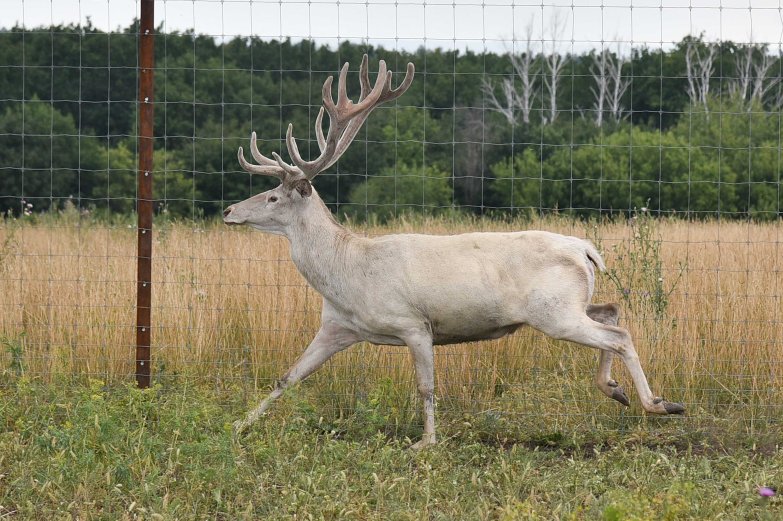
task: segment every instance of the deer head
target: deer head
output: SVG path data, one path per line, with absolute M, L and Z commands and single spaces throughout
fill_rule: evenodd
M 368 57 L 364 54 L 360 68 L 361 92 L 357 104 L 347 98 L 346 81 L 349 63 L 345 62 L 339 74 L 337 103 L 332 96 L 333 76 L 327 78 L 322 88 L 323 104 L 315 121 L 315 129 L 320 155 L 312 161 L 307 161 L 302 158 L 293 134 L 293 126 L 289 124 L 286 135 L 286 143 L 291 163 L 286 162 L 275 152 L 270 159 L 258 152 L 256 132 L 251 134 L 250 151 L 257 164 L 251 164 L 245 159 L 242 146 L 238 151 L 239 163 L 244 170 L 252 174 L 277 177 L 281 182 L 278 187 L 230 206 L 224 212 L 224 223 L 229 224 L 246 224 L 263 231 L 282 234 L 289 223 L 316 199 L 319 206 L 324 207 L 310 183 L 314 177 L 334 164 L 346 150 L 373 109 L 381 104 L 398 98 L 410 87 L 414 74 L 414 65 L 408 62 L 405 78 L 398 88 L 392 89 L 392 72 L 387 70 L 385 62 L 381 59 L 376 83 L 371 87 L 368 70 Z M 329 117 L 329 128 L 325 138 L 323 130 L 323 116 L 325 111 Z

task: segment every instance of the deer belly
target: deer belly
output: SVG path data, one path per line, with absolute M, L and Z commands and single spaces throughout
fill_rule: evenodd
M 496 339 L 514 332 L 521 324 L 518 317 L 511 317 L 504 313 L 490 302 L 483 302 L 484 306 L 477 306 L 471 305 L 453 309 L 448 313 L 443 313 L 444 309 L 440 309 L 439 312 L 432 313 L 429 317 L 434 343 L 438 344 L 455 343 L 482 340 Z
M 451 344 L 475 341 L 497 339 L 512 333 L 518 329 L 522 324 L 513 324 L 490 329 L 474 329 L 458 331 L 439 331 L 433 330 L 433 343 L 437 345 Z

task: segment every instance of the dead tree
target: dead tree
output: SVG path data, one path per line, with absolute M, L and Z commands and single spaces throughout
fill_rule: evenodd
M 509 58 L 520 86 L 518 91 L 515 87 L 515 81 L 511 78 L 506 78 L 501 82 L 502 99 L 499 100 L 495 94 L 495 86 L 485 78 L 482 82 L 482 90 L 486 94 L 491 108 L 504 116 L 511 125 L 516 121 L 517 115 L 521 115 L 522 122 L 527 126 L 530 122 L 530 116 L 535 93 L 535 65 L 536 61 L 532 43 L 533 39 L 533 19 L 525 28 L 525 47 L 521 55 L 509 51 Z
M 685 55 L 686 63 L 686 71 L 688 83 L 688 93 L 690 100 L 693 105 L 702 105 L 707 113 L 709 109 L 708 104 L 711 78 L 714 72 L 714 61 L 717 54 L 717 46 L 713 44 L 707 44 L 701 51 L 696 43 L 690 42 L 687 47 Z
M 595 99 L 594 105 L 596 125 L 601 126 L 603 122 L 604 112 L 608 110 L 615 122 L 619 122 L 622 118 L 625 111 L 622 106 L 622 100 L 632 81 L 623 77 L 623 71 L 624 61 L 621 57 L 621 51 L 618 43 L 618 49 L 616 55 L 605 48 L 600 54 L 594 55 L 590 70 L 595 82 L 595 87 L 590 87 Z
M 609 81 L 611 88 L 607 91 L 608 101 L 608 108 L 616 123 L 621 120 L 625 111 L 622 106 L 622 100 L 631 83 L 631 79 L 624 79 L 622 70 L 625 63 L 621 56 L 620 47 L 618 42 L 618 49 L 615 55 L 608 54 L 609 58 L 606 62 Z
M 604 49 L 601 53 L 593 56 L 593 62 L 590 67 L 590 71 L 595 83 L 595 87 L 589 87 L 595 98 L 594 104 L 595 120 L 595 125 L 599 127 L 603 125 L 604 105 L 606 98 L 606 93 L 608 89 L 608 77 L 606 64 L 608 51 Z
M 735 68 L 737 76 L 734 80 L 729 83 L 729 91 L 730 95 L 746 101 L 751 90 L 751 85 L 753 81 L 753 55 L 755 50 L 753 45 L 747 45 L 741 50 L 737 49 L 735 61 Z
M 773 89 L 777 87 L 781 80 L 780 75 L 774 77 L 770 77 L 770 72 L 775 62 L 771 56 L 766 52 L 766 48 L 762 46 L 760 61 L 753 65 L 755 75 L 753 82 L 752 98 L 764 103 L 767 99 L 768 95 Z
M 780 83 L 780 76 L 771 77 L 770 73 L 775 61 L 767 52 L 766 46 L 758 46 L 754 44 L 749 44 L 736 51 L 735 64 L 736 77 L 731 80 L 728 86 L 729 94 L 743 103 L 749 102 L 748 109 L 755 100 L 762 103 L 769 103 L 769 93 Z M 773 100 L 772 105 L 777 106 Z
M 565 28 L 565 21 L 561 18 L 559 10 L 553 14 L 551 21 L 550 31 L 551 42 L 550 53 L 543 58 L 547 68 L 547 73 L 544 77 L 544 81 L 549 99 L 549 111 L 548 122 L 553 123 L 557 116 L 557 96 L 558 88 L 563 68 L 565 64 L 565 59 L 559 52 L 559 43 Z

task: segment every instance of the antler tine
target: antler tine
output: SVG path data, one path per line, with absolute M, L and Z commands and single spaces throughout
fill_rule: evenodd
M 359 102 L 362 102 L 370 91 L 372 87 L 371 86 L 369 78 L 368 65 L 368 55 L 364 53 L 360 67 L 360 77 L 361 91 L 359 99 Z
M 388 81 L 383 98 L 383 102 L 391 101 L 399 97 L 406 92 L 412 83 L 414 76 L 415 68 L 413 63 L 409 62 L 407 65 L 406 74 L 401 84 L 396 89 L 392 89 L 391 86 L 392 73 L 389 71 Z
M 413 63 L 408 63 L 405 77 L 402 83 L 395 89 L 391 89 L 392 71 L 387 72 L 385 80 L 381 83 L 382 77 L 380 74 L 376 83 L 376 87 L 380 84 L 382 88 L 377 101 L 365 112 L 351 121 L 340 137 L 333 157 L 323 169 L 330 168 L 344 152 L 350 144 L 369 115 L 374 108 L 382 103 L 398 98 L 409 88 L 412 83 L 415 71 Z M 385 63 L 381 59 L 381 64 L 385 67 Z M 369 78 L 366 83 L 369 85 Z
M 322 106 L 319 111 L 318 115 L 316 119 L 315 126 L 316 135 L 320 151 L 323 152 L 326 147 L 326 141 L 323 132 L 322 121 L 323 119 L 324 109 Z
M 286 174 L 277 164 L 273 165 L 255 165 L 248 162 L 244 157 L 243 148 L 240 146 L 237 154 L 240 165 L 244 170 L 252 174 L 265 175 L 276 177 L 282 181 L 286 178 Z
M 334 101 L 332 96 L 332 92 L 333 76 L 329 76 L 325 81 L 322 88 L 322 98 L 323 106 L 329 115 L 330 119 L 336 119 L 337 115 L 337 107 Z
M 340 117 L 340 106 L 350 102 L 347 97 L 344 85 L 344 81 L 340 81 L 338 87 L 338 101 L 335 105 L 332 93 L 333 76 L 329 76 L 324 82 L 322 89 L 322 96 L 323 104 L 316 119 L 316 135 L 321 155 L 313 161 L 306 161 L 302 158 L 293 134 L 293 126 L 289 124 L 286 135 L 286 145 L 294 166 L 287 164 L 277 155 L 273 154 L 279 166 L 289 172 L 294 168 L 299 175 L 304 174 L 308 179 L 312 179 L 319 172 L 323 169 L 320 165 L 327 154 L 332 154 L 327 150 L 330 137 L 324 138 L 322 124 L 324 110 L 329 114 L 330 124 L 328 136 L 332 136 L 333 132 Z M 341 68 L 340 79 L 344 78 L 347 73 L 348 62 Z
M 363 71 L 360 69 L 360 82 L 362 85 L 362 92 L 359 102 L 355 104 L 347 97 L 345 85 L 345 74 L 347 71 L 348 62 L 341 70 L 338 87 L 337 120 L 341 122 L 346 122 L 353 119 L 362 112 L 367 110 L 371 111 L 379 102 L 379 100 L 383 93 L 388 75 L 386 64 L 384 60 L 379 60 L 379 67 L 378 76 L 374 86 L 367 92 L 370 87 L 369 75 L 367 71 L 366 60 L 365 54 L 362 61 Z M 331 93 L 329 90 L 329 97 L 331 100 Z M 325 96 L 326 94 L 326 84 L 325 86 Z M 330 123 L 330 133 L 331 131 L 331 121 Z
M 286 145 L 290 156 L 294 164 L 298 166 L 301 170 L 302 166 L 303 165 L 307 166 L 307 162 L 303 160 L 299 151 L 298 146 L 294 137 L 292 133 L 293 129 L 293 125 L 289 123 L 286 134 Z M 279 155 L 274 159 L 277 159 L 280 163 Z M 320 149 L 320 142 L 319 147 Z
M 379 60 L 379 67 L 378 76 L 375 84 L 364 100 L 354 108 L 356 113 L 357 113 L 363 110 L 367 107 L 367 111 L 371 111 L 378 103 L 385 87 L 385 82 L 388 75 L 386 64 L 384 60 Z
M 250 148 L 251 154 L 258 163 L 262 165 L 277 165 L 277 163 L 261 154 L 257 146 L 257 135 L 254 130 L 251 134 Z
M 284 182 L 290 175 L 304 175 L 297 168 L 281 161 L 278 155 L 276 160 L 268 158 L 259 152 L 257 145 L 257 136 L 255 132 L 252 132 L 251 137 L 250 150 L 253 157 L 259 164 L 255 165 L 250 163 L 245 159 L 243 147 L 239 147 L 237 155 L 240 165 L 244 170 L 252 174 L 272 176 L 276 177 Z
M 338 94 L 337 107 L 341 109 L 347 108 L 352 103 L 350 99 L 348 99 L 346 85 L 346 81 L 349 64 L 349 62 L 345 62 L 343 66 L 340 71 L 338 81 Z
M 338 101 L 335 105 L 332 95 L 333 76 L 329 76 L 325 81 L 322 90 L 323 105 L 320 110 L 315 123 L 316 136 L 318 141 L 320 151 L 322 152 L 326 149 L 327 141 L 323 134 L 323 127 L 322 123 L 324 108 L 329 115 L 330 119 L 330 133 L 340 119 L 340 111 L 354 104 L 347 98 L 346 85 L 346 80 L 349 63 L 347 61 L 341 69 L 338 84 Z M 361 91 L 358 103 L 362 103 L 366 98 L 368 94 L 374 90 L 370 83 L 368 69 L 368 56 L 364 53 L 360 67 L 360 77 Z
M 303 175 L 303 172 L 298 168 L 289 164 L 282 160 L 282 159 L 278 153 L 272 151 L 272 155 L 276 162 L 279 167 L 287 174 L 286 177 L 290 176 L 294 176 L 298 177 Z

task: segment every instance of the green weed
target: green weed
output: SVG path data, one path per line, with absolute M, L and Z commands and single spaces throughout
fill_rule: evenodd
M 651 311 L 657 321 L 666 318 L 671 295 L 675 291 L 685 269 L 685 265 L 681 263 L 674 276 L 670 278 L 666 271 L 661 249 L 663 241 L 658 230 L 658 224 L 647 209 L 635 210 L 629 220 L 631 238 L 612 247 L 616 261 L 607 269 L 607 276 L 615 287 L 622 300 L 633 313 L 640 314 Z
M 21 332 L 16 338 L 4 337 L 0 338 L 0 342 L 5 348 L 5 350 L 8 354 L 10 359 L 8 363 L 7 370 L 12 374 L 18 377 L 23 376 L 25 368 L 24 363 L 24 347 L 25 333 Z

